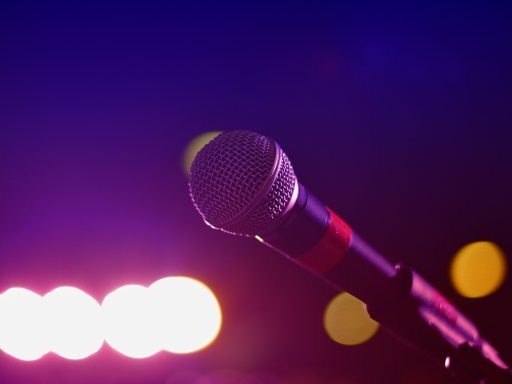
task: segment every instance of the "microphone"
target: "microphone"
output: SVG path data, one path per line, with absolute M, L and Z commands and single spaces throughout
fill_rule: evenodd
M 445 354 L 444 342 L 440 343 L 432 338 L 432 331 L 440 335 L 454 347 L 468 346 L 493 363 L 501 370 L 508 370 L 508 366 L 500 357 L 498 353 L 479 333 L 475 325 L 462 314 L 418 274 L 402 264 L 395 265 L 383 257 L 356 234 L 351 227 L 299 183 L 289 160 L 278 144 L 271 139 L 250 131 L 228 131 L 217 136 L 199 151 L 192 163 L 189 176 L 189 191 L 194 205 L 206 224 L 216 229 L 232 234 L 256 238 L 322 279 L 338 291 L 346 290 L 358 297 L 366 303 L 371 316 L 389 330 L 408 342 L 430 353 Z

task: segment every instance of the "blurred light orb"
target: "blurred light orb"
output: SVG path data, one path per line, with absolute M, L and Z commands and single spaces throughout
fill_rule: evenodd
M 18 359 L 28 361 L 37 360 L 47 353 L 49 350 L 42 305 L 42 298 L 35 293 L 24 288 L 10 288 L 0 296 L 0 348 L 6 353 Z
M 101 309 L 98 303 L 94 299 L 84 292 L 74 287 L 59 287 L 48 293 L 43 298 L 43 306 L 49 339 L 50 350 L 62 357 L 73 360 L 86 358 L 99 350 L 102 345 L 104 340 L 101 319 Z
M 187 146 L 184 153 L 184 159 L 183 157 L 184 167 L 185 172 L 188 176 L 193 160 L 198 152 L 210 141 L 217 136 L 223 132 L 219 131 L 212 131 L 210 132 L 206 132 L 199 135 L 192 139 Z
M 506 258 L 503 252 L 495 243 L 487 241 L 481 241 L 468 244 L 460 249 L 453 258 L 450 268 L 450 275 L 451 281 L 455 289 L 460 295 L 470 298 L 479 298 L 489 295 L 497 290 L 501 285 L 506 277 L 507 269 L 507 263 Z
M 373 337 L 379 328 L 379 324 L 370 317 L 366 309 L 366 304 L 348 293 L 343 292 L 330 301 L 324 313 L 324 328 L 331 339 L 338 343 L 345 345 L 358 345 L 364 343 Z
M 222 318 L 220 306 L 213 292 L 204 284 L 192 278 L 176 276 L 164 278 L 157 281 L 149 287 L 149 291 L 154 309 L 155 318 L 162 349 L 170 352 L 183 354 L 197 351 L 204 348 L 213 342 L 221 329 Z
M 58 287 L 42 297 L 27 289 L 21 288 L 11 288 L 0 295 L 0 348 L 6 353 L 18 359 L 30 361 L 39 359 L 48 352 L 53 352 L 62 357 L 73 360 L 83 359 L 97 352 L 105 341 L 114 349 L 126 356 L 134 358 L 146 358 L 164 350 L 175 353 L 190 353 L 204 348 L 214 341 L 220 330 L 222 319 L 220 306 L 213 292 L 204 284 L 191 277 L 166 277 L 147 287 L 136 285 L 125 285 L 107 295 L 100 306 L 91 296 L 75 287 Z
M 125 285 L 115 290 L 106 296 L 101 305 L 105 339 L 108 344 L 117 351 L 126 356 L 134 358 L 145 358 L 155 354 L 161 350 L 161 344 L 157 327 L 155 327 L 155 315 L 147 287 L 136 285 Z

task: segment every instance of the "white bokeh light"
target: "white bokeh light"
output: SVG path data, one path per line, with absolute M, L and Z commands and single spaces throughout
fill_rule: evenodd
M 194 279 L 186 277 L 168 277 L 157 281 L 149 287 L 149 291 L 153 305 L 153 311 L 162 349 L 175 353 L 190 353 L 206 347 L 216 338 L 220 330 L 222 319 L 220 306 L 213 292 L 204 284 Z
M 147 288 L 139 285 L 127 285 L 119 288 L 107 295 L 103 301 L 102 305 L 102 315 L 106 342 L 114 349 L 126 356 L 134 358 L 144 358 L 153 355 L 161 350 L 158 331 L 154 325 L 155 321 L 155 316 Z
M 44 313 L 42 309 L 42 297 L 31 291 L 23 288 L 11 288 L 0 295 L 0 348 L 6 353 L 18 359 L 30 361 L 39 359 L 49 351 L 47 335 L 45 328 Z
M 74 287 L 58 287 L 42 297 L 26 288 L 11 288 L 0 295 L 0 348 L 6 353 L 18 359 L 29 361 L 37 360 L 49 352 L 53 352 L 62 357 L 73 360 L 83 359 L 97 352 L 105 341 L 114 349 L 126 356 L 134 358 L 146 358 L 163 350 L 174 353 L 191 353 L 204 348 L 213 342 L 220 330 L 222 319 L 220 306 L 213 292 L 205 285 L 199 281 L 188 277 L 168 277 L 157 281 L 148 288 L 140 285 L 128 285 L 120 287 L 107 295 L 100 306 L 97 301 L 86 293 Z
M 91 297 L 84 292 L 74 287 L 59 287 L 48 293 L 43 298 L 43 308 L 46 319 L 50 350 L 62 357 L 69 359 L 82 359 L 87 357 L 98 351 L 101 347 L 104 339 L 101 320 L 101 309 L 98 303 Z

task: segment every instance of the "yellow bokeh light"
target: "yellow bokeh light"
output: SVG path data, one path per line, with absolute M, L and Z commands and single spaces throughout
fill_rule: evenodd
M 206 132 L 197 136 L 189 142 L 185 150 L 184 155 L 184 170 L 187 175 L 189 174 L 190 168 L 192 164 L 193 160 L 198 152 L 210 141 L 217 136 L 223 132 L 219 131 L 212 131 L 210 132 Z
M 379 328 L 379 324 L 370 317 L 366 309 L 365 303 L 350 294 L 343 292 L 330 301 L 326 309 L 324 315 L 324 327 L 330 338 L 336 342 L 345 345 L 356 345 L 364 343 L 373 337 Z
M 494 243 L 486 241 L 479 241 L 467 245 L 463 247 L 457 252 L 452 261 L 450 269 L 450 276 L 453 286 L 460 295 L 470 298 L 477 298 L 486 296 L 492 293 L 498 289 L 504 281 L 507 270 L 507 264 L 505 256 L 502 250 Z

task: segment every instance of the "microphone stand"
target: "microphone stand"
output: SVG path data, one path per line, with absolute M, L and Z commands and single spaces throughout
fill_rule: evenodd
M 512 372 L 507 364 L 503 362 L 497 351 L 485 340 L 480 337 L 476 328 L 469 322 L 470 327 L 452 322 L 445 312 L 446 308 L 434 308 L 431 298 L 425 299 L 421 293 L 421 288 L 415 292 L 413 280 L 418 276 L 411 270 L 402 264 L 395 266 L 396 274 L 390 280 L 389 291 L 378 300 L 367 303 L 369 315 L 383 325 L 385 329 L 408 345 L 425 353 L 437 363 L 444 361 L 444 366 L 450 373 L 455 383 L 466 384 L 512 384 Z M 425 290 L 431 292 L 431 288 L 428 284 Z M 470 336 L 468 330 L 474 330 L 474 334 Z M 426 283 L 420 277 L 420 285 Z

